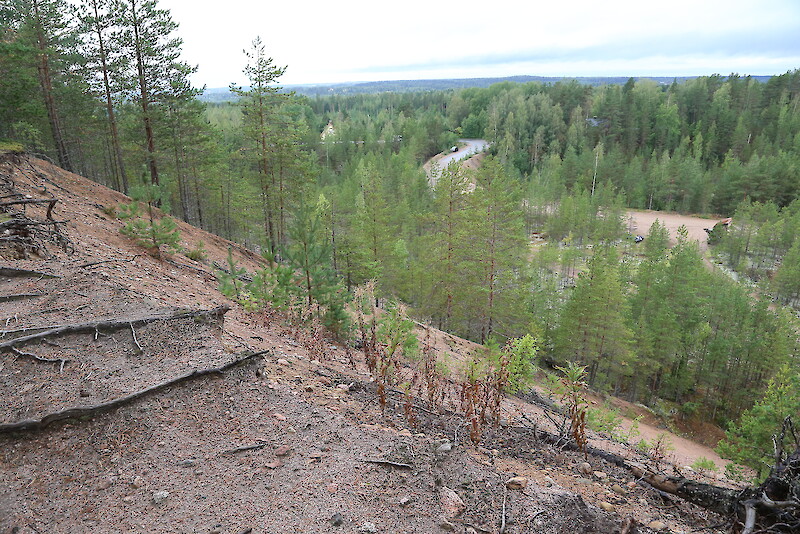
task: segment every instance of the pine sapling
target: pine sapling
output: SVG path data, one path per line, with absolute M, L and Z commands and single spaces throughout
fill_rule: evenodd
M 160 247 L 164 245 L 175 251 L 181 250 L 179 244 L 181 235 L 176 222 L 170 216 L 157 216 L 155 205 L 161 203 L 163 208 L 166 196 L 163 190 L 158 185 L 150 185 L 133 189 L 132 196 L 134 202 L 130 205 L 122 205 L 120 212 L 120 218 L 129 219 L 121 231 L 125 235 L 134 239 L 137 244 L 153 251 L 158 258 L 162 259 Z M 144 205 L 146 209 L 143 215 L 140 205 Z

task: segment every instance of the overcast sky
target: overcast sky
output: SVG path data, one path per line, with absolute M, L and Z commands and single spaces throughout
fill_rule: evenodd
M 210 88 L 248 84 L 242 72 L 246 60 L 243 51 L 259 35 L 277 65 L 288 66 L 281 85 L 386 80 L 491 77 L 513 75 L 556 76 L 683 76 L 738 73 L 756 75 L 781 74 L 800 67 L 800 0 L 548 0 L 493 0 L 473 1 L 399 0 L 393 3 L 376 0 L 229 0 L 219 1 L 159 0 L 159 6 L 170 10 L 180 26 L 178 34 L 184 41 L 184 60 L 200 67 L 192 81 Z

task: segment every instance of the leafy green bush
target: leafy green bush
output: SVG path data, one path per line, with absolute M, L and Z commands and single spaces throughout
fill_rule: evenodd
M 605 403 L 601 408 L 589 408 L 587 414 L 587 426 L 593 430 L 606 433 L 614 437 L 618 436 L 621 427 L 622 419 L 618 411 L 607 403 Z

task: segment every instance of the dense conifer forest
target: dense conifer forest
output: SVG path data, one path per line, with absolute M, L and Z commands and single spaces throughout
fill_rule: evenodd
M 343 310 L 354 288 L 374 280 L 379 298 L 408 305 L 411 316 L 483 344 L 531 335 L 539 340 L 541 365 L 585 364 L 592 387 L 664 410 L 719 423 L 735 422 L 776 380 L 797 381 L 798 333 L 793 308 L 800 293 L 800 69 L 763 80 L 734 74 L 706 76 L 667 83 L 631 79 L 623 84 L 588 85 L 574 80 L 496 83 L 488 87 L 307 97 L 281 91 L 277 85 L 286 68 L 256 39 L 240 60 L 248 81 L 234 102 L 204 103 L 188 79 L 194 68 L 181 61 L 177 23 L 152 0 L 85 0 L 74 10 L 63 0 L 7 0 L 0 15 L 0 139 L 151 204 L 183 220 L 249 246 L 271 258 L 273 268 L 254 277 L 250 305 L 290 306 L 295 285 L 303 287 L 301 299 L 322 304 L 330 329 L 346 337 L 349 322 Z M 696 243 L 681 236 L 672 248 L 665 227 L 655 224 L 639 245 L 630 237 L 624 210 L 630 208 L 733 217 L 733 224 L 711 249 L 730 269 L 709 269 Z M 486 138 L 491 147 L 477 172 L 448 166 L 432 189 L 422 164 L 458 142 L 459 138 Z

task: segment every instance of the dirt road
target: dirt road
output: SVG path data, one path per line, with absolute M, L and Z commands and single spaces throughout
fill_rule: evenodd
M 486 150 L 489 145 L 488 141 L 481 139 L 459 139 L 458 151 L 454 152 L 444 153 L 434 156 L 423 166 L 428 176 L 431 188 L 435 188 L 439 174 L 434 167 L 434 164 L 439 171 L 445 168 L 453 161 L 458 161 L 467 159 Z

